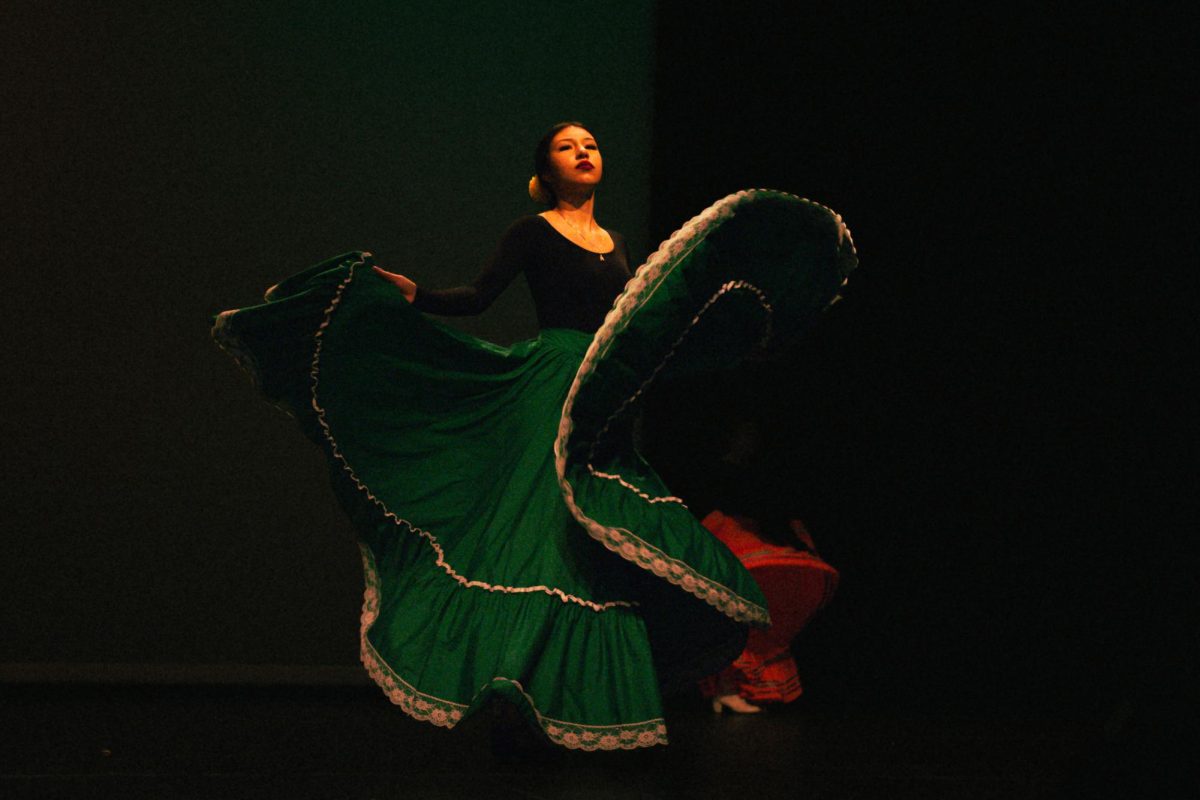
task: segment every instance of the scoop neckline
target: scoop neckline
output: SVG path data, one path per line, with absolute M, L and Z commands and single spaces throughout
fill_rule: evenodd
M 613 248 L 607 251 L 594 251 L 580 245 L 566 236 L 549 222 L 547 218 L 541 214 L 536 214 L 535 217 L 540 220 L 557 236 L 579 249 L 591 254 L 605 256 L 614 253 L 617 248 L 616 238 L 607 229 L 603 229 L 613 240 Z

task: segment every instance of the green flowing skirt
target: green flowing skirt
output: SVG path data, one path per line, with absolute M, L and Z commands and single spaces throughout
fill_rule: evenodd
M 405 712 L 439 726 L 452 727 L 496 695 L 509 699 L 556 744 L 586 750 L 629 748 L 667 743 L 660 695 L 724 667 L 742 651 L 749 625 L 767 626 L 766 602 L 752 579 L 724 544 L 707 532 L 634 449 L 632 429 L 639 402 L 657 381 L 678 374 L 728 367 L 771 336 L 794 336 L 835 298 L 856 261 L 847 229 L 830 209 L 790 195 L 757 189 L 728 196 L 682 227 L 636 272 L 596 335 L 546 328 L 537 338 L 505 348 L 466 335 L 414 311 L 393 286 L 373 273 L 370 253 L 351 253 L 329 259 L 268 289 L 265 304 L 220 313 L 213 335 L 253 375 L 266 398 L 289 411 L 327 454 L 337 495 L 358 530 L 366 585 L 361 621 L 361 657 L 371 676 Z

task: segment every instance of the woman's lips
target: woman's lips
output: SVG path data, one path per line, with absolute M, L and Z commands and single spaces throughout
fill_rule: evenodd
M 595 168 L 590 162 L 585 161 L 578 164 L 574 169 L 581 170 L 591 170 Z

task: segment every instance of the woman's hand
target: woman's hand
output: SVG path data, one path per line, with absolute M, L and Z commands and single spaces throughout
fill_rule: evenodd
M 377 266 L 373 266 L 373 270 L 381 277 L 397 286 L 410 304 L 414 301 L 417 288 L 416 284 L 408 278 L 399 274 L 386 271 Z

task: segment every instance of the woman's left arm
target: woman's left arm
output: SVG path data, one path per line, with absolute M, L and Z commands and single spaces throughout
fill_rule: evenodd
M 467 316 L 482 313 L 526 266 L 530 223 L 520 219 L 506 231 L 488 263 L 472 283 L 452 288 L 431 290 L 414 286 L 413 306 L 423 312 L 447 316 Z

